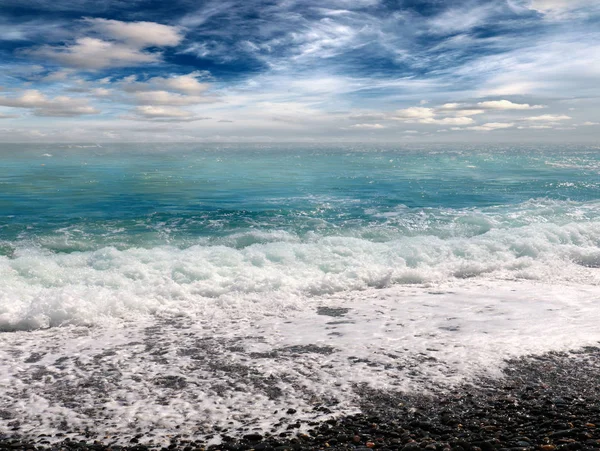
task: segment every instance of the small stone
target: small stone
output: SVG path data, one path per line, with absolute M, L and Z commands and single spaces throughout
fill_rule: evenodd
M 573 436 L 576 431 L 568 429 L 564 430 L 555 431 L 549 435 L 552 438 L 559 438 Z
M 255 433 L 251 433 L 253 434 L 248 434 L 243 437 L 244 439 L 249 441 L 252 442 L 258 442 L 262 440 L 263 438 L 261 434 Z

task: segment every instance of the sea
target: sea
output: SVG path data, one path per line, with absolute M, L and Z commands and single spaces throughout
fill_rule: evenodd
M 276 433 L 289 427 L 290 411 L 300 424 L 358 412 L 365 388 L 394 392 L 433 393 L 500 375 L 508 358 L 598 345 L 600 338 L 600 147 L 591 145 L 333 144 L 35 144 L 0 144 L 0 434 L 49 441 L 92 438 L 107 443 L 164 443 L 176 435 L 218 442 L 220 434 Z

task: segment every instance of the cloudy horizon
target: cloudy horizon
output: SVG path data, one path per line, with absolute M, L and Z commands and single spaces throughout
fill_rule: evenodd
M 351 142 L 597 142 L 600 135 L 600 113 L 598 81 L 600 74 L 600 3 L 589 0 L 458 0 L 450 3 L 433 0 L 331 0 L 326 6 L 314 0 L 191 1 L 177 0 L 166 5 L 139 1 L 71 2 L 64 0 L 4 0 L 0 16 L 0 142 L 231 142 L 328 141 Z

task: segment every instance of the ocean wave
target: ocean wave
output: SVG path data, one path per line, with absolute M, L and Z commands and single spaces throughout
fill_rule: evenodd
M 403 284 L 436 284 L 471 278 L 503 280 L 529 280 L 570 284 L 600 285 L 600 221 L 584 221 L 562 225 L 539 222 L 512 228 L 492 228 L 483 233 L 470 236 L 445 236 L 423 235 L 395 237 L 386 241 L 364 239 L 365 230 L 355 236 L 329 236 L 314 232 L 302 238 L 292 233 L 279 231 L 253 231 L 231 235 L 218 243 L 195 244 L 185 248 L 163 245 L 147 248 L 135 247 L 124 249 L 109 247 L 88 251 L 59 253 L 40 247 L 13 243 L 13 248 L 0 257 L 0 278 L 4 286 L 0 296 L 0 328 L 4 330 L 44 328 L 66 324 L 91 324 L 165 312 L 204 318 L 208 315 L 233 315 L 248 311 L 282 314 L 291 309 L 302 309 L 306 299 L 338 293 Z

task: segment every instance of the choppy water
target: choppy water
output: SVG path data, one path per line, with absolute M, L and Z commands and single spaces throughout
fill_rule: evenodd
M 81 412 L 103 405 L 114 417 L 125 416 L 158 432 L 203 415 L 218 423 L 241 413 L 240 384 L 253 396 L 256 419 L 283 401 L 307 408 L 316 393 L 335 399 L 345 408 L 352 408 L 351 383 L 391 384 L 406 389 L 435 379 L 440 384 L 498 366 L 505 356 L 592 343 L 600 338 L 597 328 L 600 293 L 600 148 L 588 146 L 503 147 L 499 146 L 373 146 L 273 145 L 199 146 L 158 144 L 87 147 L 56 145 L 0 145 L 0 330 L 23 332 L 1 335 L 0 350 L 5 364 L 21 351 L 21 361 L 5 365 L 0 383 L 5 384 L 5 402 L 14 403 L 18 388 L 28 386 L 30 398 L 45 414 L 43 423 L 50 429 L 64 416 L 86 428 L 98 421 Z M 101 403 L 92 391 L 81 408 L 65 407 L 21 373 L 22 365 L 53 365 L 59 354 L 73 362 L 58 372 L 75 375 L 83 357 L 97 364 L 105 360 L 125 373 L 147 375 L 131 380 L 124 376 L 108 391 L 138 393 L 118 406 Z M 164 334 L 169 372 L 194 384 L 211 406 L 198 407 L 193 390 L 168 408 L 158 402 L 166 394 L 153 381 L 166 371 L 133 343 L 143 343 Z M 281 401 L 254 385 L 214 369 L 218 359 L 289 377 L 275 382 Z M 214 341 L 220 357 L 197 345 L 207 364 L 190 374 L 190 335 Z M 390 370 L 390 354 L 414 363 L 406 371 Z M 316 313 L 325 306 L 345 310 L 343 322 Z M 158 425 L 149 413 L 158 403 L 172 415 Z M 229 398 L 208 383 L 231 376 Z M 435 355 L 440 365 L 418 361 L 417 355 Z M 120 357 L 92 359 L 110 348 Z M 328 352 L 286 352 L 281 349 L 324 349 Z M 269 361 L 246 358 L 251 351 Z M 380 363 L 366 368 L 359 359 Z M 14 405 L 16 415 L 28 415 Z M 332 370 L 323 371 L 324 359 Z

